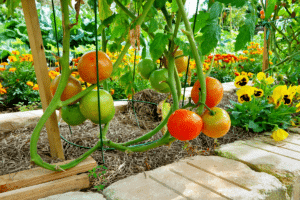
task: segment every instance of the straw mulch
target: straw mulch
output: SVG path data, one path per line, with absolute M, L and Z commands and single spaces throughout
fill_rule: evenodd
M 151 170 L 177 161 L 188 156 L 201 155 L 214 155 L 214 140 L 201 133 L 196 139 L 190 141 L 190 148 L 183 149 L 184 142 L 176 141 L 169 147 L 163 146 L 141 153 L 137 152 L 130 155 L 120 151 L 112 150 L 104 151 L 105 166 L 108 168 L 105 174 L 97 178 L 91 177 L 92 187 L 81 191 L 92 191 L 97 192 L 94 186 L 102 184 L 106 187 L 117 181 L 141 172 Z M 157 113 L 157 105 L 136 102 L 134 105 L 136 116 L 134 113 L 130 102 L 125 113 L 117 113 L 111 122 L 107 136 L 108 139 L 114 142 L 125 142 L 139 137 L 152 130 L 159 124 L 161 119 Z M 30 143 L 30 138 L 33 128 L 26 128 L 13 131 L 4 139 L 0 140 L 0 175 L 17 172 L 34 167 L 30 165 L 30 155 L 29 151 Z M 87 120 L 83 125 L 72 127 L 72 134 L 70 133 L 68 125 L 64 122 L 60 124 L 60 134 L 67 140 L 81 146 L 92 147 L 99 141 L 99 126 L 94 124 Z M 217 140 L 221 144 L 231 143 L 237 140 L 244 140 L 257 136 L 255 134 L 236 127 L 231 127 L 229 134 Z M 38 144 L 38 152 L 44 161 L 51 163 L 59 162 L 59 160 L 55 160 L 50 157 L 49 145 L 45 128 L 43 128 Z M 152 90 L 145 90 L 134 95 L 134 100 L 148 101 L 158 103 L 166 98 L 168 95 L 158 93 Z M 87 151 L 87 149 L 76 147 L 62 140 L 66 160 L 75 159 Z M 225 105 L 229 105 L 229 99 L 237 101 L 234 90 L 232 93 L 224 95 L 223 100 L 218 106 L 226 109 Z M 98 165 L 103 165 L 103 160 L 101 151 L 96 151 L 91 156 L 97 161 Z M 162 133 L 159 132 L 149 140 L 144 142 L 156 140 L 162 137 Z M 103 172 L 101 168 L 96 170 L 97 173 Z M 167 101 L 172 101 L 172 98 Z M 107 182 L 104 182 L 104 177 Z

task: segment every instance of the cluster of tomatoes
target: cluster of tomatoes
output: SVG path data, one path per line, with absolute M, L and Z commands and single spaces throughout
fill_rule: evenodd
M 218 138 L 223 136 L 230 130 L 231 123 L 229 114 L 223 109 L 216 107 L 219 104 L 223 97 L 223 87 L 220 81 L 211 77 L 206 77 L 206 106 L 212 110 L 206 110 L 200 117 L 197 113 L 184 109 L 178 109 L 172 114 L 168 120 L 167 126 L 170 134 L 178 140 L 185 141 L 193 140 L 202 132 L 206 135 L 213 138 Z M 162 93 L 166 93 L 170 92 L 169 86 L 166 82 L 168 78 L 168 71 L 166 68 L 158 69 L 151 59 L 142 59 L 138 65 L 138 70 L 141 76 L 146 79 L 149 79 L 152 88 Z M 175 59 L 175 63 L 178 73 L 186 71 L 188 62 L 186 55 Z M 199 81 L 197 80 L 192 89 L 191 93 L 191 97 L 194 103 L 197 104 L 199 100 L 199 94 L 201 86 Z M 175 57 L 183 54 L 183 51 L 176 51 Z
M 98 106 L 98 92 L 94 89 L 80 99 L 62 107 L 61 112 L 62 119 L 68 124 L 73 126 L 82 124 L 86 120 L 88 119 L 97 124 L 100 123 L 99 117 Z M 81 78 L 86 82 L 92 84 L 97 84 L 96 52 L 92 51 L 85 54 L 81 57 L 79 61 L 77 66 L 78 72 Z M 105 124 L 113 118 L 115 113 L 115 109 L 112 96 L 105 90 L 101 89 L 99 90 L 100 104 L 100 111 L 101 124 Z M 99 80 L 100 82 L 110 77 L 113 69 L 112 63 L 109 57 L 103 51 L 98 51 L 98 68 Z M 70 75 L 66 86 L 61 96 L 61 101 L 64 101 L 74 96 L 82 91 L 81 83 L 77 79 Z M 54 96 L 60 80 L 61 76 L 62 75 L 58 75 L 50 84 L 50 90 L 53 96 Z

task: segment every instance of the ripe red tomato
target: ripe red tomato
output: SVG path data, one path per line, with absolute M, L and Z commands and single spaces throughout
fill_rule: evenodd
M 87 94 L 83 97 L 81 99 L 79 105 L 80 110 L 84 117 L 91 120 L 93 122 L 97 124 L 99 124 L 98 110 L 98 99 L 97 90 L 93 90 Z M 101 123 L 104 124 L 108 123 L 114 116 L 115 112 L 115 109 L 113 99 L 111 95 L 105 90 L 100 89 L 99 92 L 100 99 L 100 103 Z
M 81 83 L 74 77 L 70 75 L 68 82 L 61 96 L 61 101 L 64 101 L 68 99 L 81 92 L 82 90 Z M 55 93 L 59 83 L 61 76 L 62 75 L 58 75 L 51 83 L 50 86 L 50 90 L 53 96 L 54 96 Z M 69 105 L 74 104 L 80 100 L 78 100 L 69 104 Z
M 182 109 L 178 109 L 172 114 L 168 120 L 167 124 L 168 130 L 172 136 L 179 140 L 184 141 L 192 140 L 196 138 L 201 132 L 203 125 L 203 124 L 202 120 L 200 116 L 194 112 L 188 110 Z
M 220 81 L 212 77 L 206 77 L 206 105 L 210 108 L 215 106 L 219 104 L 221 101 L 223 97 L 223 87 Z M 198 103 L 199 99 L 199 92 L 201 88 L 201 86 L 199 80 L 197 80 L 194 85 L 191 92 L 191 97 L 193 101 L 195 104 Z

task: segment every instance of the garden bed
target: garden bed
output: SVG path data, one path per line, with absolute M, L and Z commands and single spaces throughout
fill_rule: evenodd
M 197 155 L 214 155 L 214 139 L 208 137 L 201 133 L 196 139 L 190 141 L 191 148 L 183 149 L 183 142 L 177 140 L 169 147 L 163 146 L 141 153 L 132 153 L 131 155 L 115 150 L 110 150 L 104 151 L 105 166 L 108 168 L 106 174 L 97 178 L 91 177 L 92 186 L 84 191 L 96 191 L 95 186 L 103 184 L 106 187 L 117 181 L 141 172 L 155 169 L 162 166 L 172 163 L 189 156 Z M 117 113 L 111 122 L 107 137 L 110 140 L 118 142 L 125 142 L 141 136 L 153 129 L 159 124 L 159 117 L 156 113 L 156 106 L 142 103 L 135 103 L 135 108 L 140 128 L 137 126 L 137 122 L 134 114 L 132 111 L 132 106 L 129 102 L 126 112 L 122 113 Z M 0 175 L 22 171 L 34 167 L 30 163 L 30 137 L 34 128 L 24 128 L 12 132 L 4 139 L 0 143 L 0 149 L 2 156 L 2 162 L 0 162 Z M 60 124 L 60 134 L 67 140 L 78 145 L 88 147 L 92 147 L 98 142 L 99 126 L 94 124 L 87 120 L 85 123 L 79 126 L 72 127 L 72 135 L 70 132 L 68 125 L 64 122 Z M 231 143 L 237 140 L 246 140 L 257 136 L 257 133 L 248 132 L 241 128 L 231 127 L 229 133 L 218 140 L 218 144 L 224 144 Z M 53 160 L 50 156 L 50 151 L 45 127 L 44 126 L 38 145 L 38 152 L 44 161 L 51 163 L 59 162 L 59 160 Z M 86 152 L 86 149 L 77 147 L 64 141 L 62 141 L 66 160 L 74 159 Z M 157 103 L 167 96 L 146 89 L 147 92 L 137 93 L 133 99 L 148 101 L 150 97 L 153 103 Z M 229 100 L 237 100 L 234 90 L 224 94 L 222 102 L 217 106 L 226 109 L 226 105 L 230 104 Z M 90 155 L 97 161 L 98 165 L 103 165 L 102 154 L 99 150 Z M 163 134 L 160 132 L 146 142 L 159 139 Z M 100 172 L 104 170 L 100 168 L 95 172 Z M 107 182 L 103 182 L 104 177 Z

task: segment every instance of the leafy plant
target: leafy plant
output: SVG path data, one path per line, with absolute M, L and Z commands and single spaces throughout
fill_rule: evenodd
M 300 86 L 291 86 L 287 89 L 286 85 L 282 86 L 272 85 L 274 80 L 270 75 L 267 79 L 264 73 L 260 71 L 255 80 L 255 84 L 253 86 L 247 86 L 248 79 L 244 76 L 239 76 L 236 78 L 235 85 L 240 88 L 237 92 L 239 102 L 230 101 L 232 105 L 227 110 L 230 114 L 232 125 L 236 126 L 243 127 L 247 130 L 251 129 L 255 132 L 270 131 L 280 128 L 285 129 L 291 126 L 291 121 L 294 121 L 291 115 L 299 111 L 300 103 L 297 104 L 297 99 L 300 95 Z
M 99 178 L 102 178 L 100 177 L 106 173 L 106 170 L 108 168 L 102 165 L 99 166 L 98 164 L 98 166 L 92 169 L 93 170 L 87 170 L 90 172 L 88 176 L 91 177 L 89 176 L 93 176 L 96 180 L 99 176 Z M 94 188 L 95 188 L 99 191 L 104 189 L 105 185 L 105 183 L 108 181 L 104 179 L 106 178 L 104 177 L 103 176 L 104 185 L 94 186 Z M 101 169 L 102 168 L 105 170 L 103 171 L 102 172 L 97 174 L 96 171 L 97 169 Z

